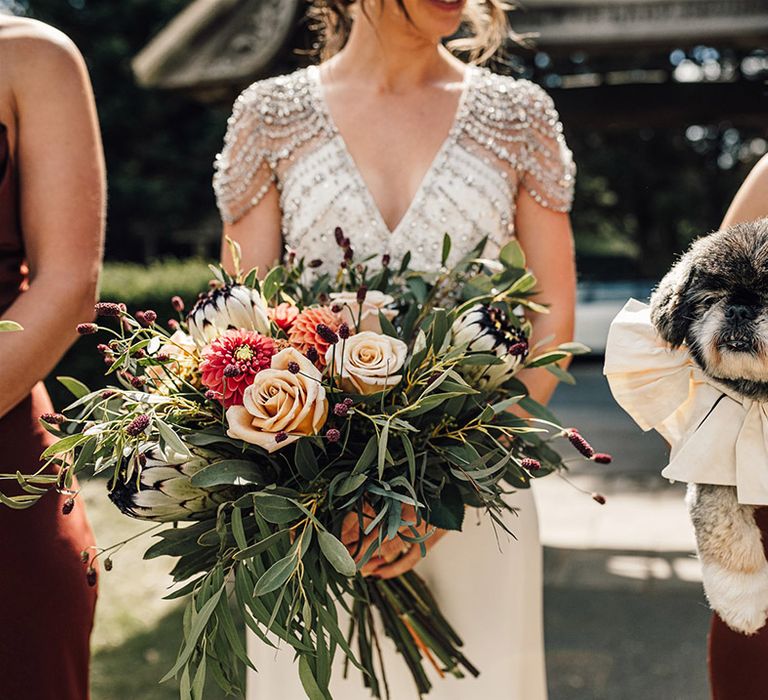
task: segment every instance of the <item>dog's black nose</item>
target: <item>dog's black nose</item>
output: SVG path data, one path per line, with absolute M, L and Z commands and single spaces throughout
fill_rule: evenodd
M 754 308 L 750 306 L 742 304 L 732 304 L 727 307 L 725 311 L 725 317 L 728 321 L 737 322 L 745 322 L 753 320 L 757 316 Z

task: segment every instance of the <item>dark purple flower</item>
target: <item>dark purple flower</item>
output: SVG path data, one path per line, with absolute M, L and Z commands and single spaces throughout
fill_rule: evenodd
M 577 451 L 581 453 L 586 458 L 590 459 L 594 456 L 595 452 L 591 446 L 580 434 L 575 428 L 570 428 L 565 431 L 565 435 Z
M 601 505 L 603 505 L 607 502 L 605 496 L 599 493 L 596 492 L 591 494 L 592 499 Z
M 95 311 L 98 316 L 107 317 L 118 317 L 124 312 L 119 304 L 110 302 L 100 302 L 95 305 Z
M 612 455 L 605 453 L 595 453 L 592 457 L 592 461 L 602 464 L 610 464 L 612 461 Z
M 319 337 L 323 340 L 329 344 L 333 345 L 339 342 L 339 337 L 335 331 L 326 324 L 321 323 L 316 326 L 316 331 Z
M 97 324 L 93 323 L 82 323 L 77 325 L 76 329 L 78 334 L 83 335 L 88 335 L 97 333 L 99 329 Z
M 176 295 L 171 298 L 171 304 L 175 311 L 180 312 L 184 311 L 185 305 L 183 300 L 181 297 Z
M 341 339 L 345 340 L 350 337 L 350 330 L 348 324 L 344 322 L 339 325 L 338 331 L 338 335 Z
M 339 430 L 335 428 L 330 428 L 325 435 L 326 439 L 331 443 L 337 443 L 341 438 L 341 434 Z
M 150 417 L 146 414 L 140 414 L 126 427 L 126 431 L 131 437 L 136 437 L 143 433 L 149 425 L 150 421 Z
M 276 443 L 281 443 L 285 441 L 288 437 L 287 433 L 285 431 L 281 431 L 277 433 L 276 433 L 274 438 Z
M 535 459 L 526 457 L 526 458 L 521 459 L 521 465 L 525 470 L 535 471 L 540 469 L 541 465 L 540 461 Z
M 74 498 L 70 497 L 65 500 L 65 501 L 62 507 L 62 515 L 69 515 L 73 511 L 75 504 Z
M 65 422 L 66 420 L 65 416 L 60 413 L 45 413 L 40 416 L 40 419 L 47 423 L 54 425 L 59 425 Z
M 300 365 L 296 362 L 292 361 L 288 363 L 287 368 L 290 372 L 294 374 L 298 374 L 300 371 Z
M 333 411 L 334 415 L 338 417 L 344 417 L 348 415 L 349 407 L 345 402 L 341 402 L 334 405 Z

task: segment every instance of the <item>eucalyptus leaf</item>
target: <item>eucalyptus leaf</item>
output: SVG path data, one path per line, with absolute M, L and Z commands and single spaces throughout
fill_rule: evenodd
M 250 460 L 226 459 L 213 463 L 194 474 L 191 479 L 191 485 L 201 488 L 231 484 L 258 484 L 263 482 L 258 466 Z
M 77 400 L 91 393 L 91 390 L 82 382 L 72 377 L 64 376 L 60 376 L 56 378 Z
M 18 332 L 24 330 L 22 326 L 18 323 L 10 320 L 0 320 L 0 332 Z
M 291 575 L 295 571 L 297 564 L 297 560 L 295 555 L 291 554 L 277 561 L 260 577 L 255 586 L 253 595 L 259 597 L 272 592 L 283 586 L 287 582 Z
M 318 533 L 318 539 L 322 553 L 337 572 L 347 577 L 351 577 L 355 575 L 357 571 L 355 562 L 347 550 L 343 543 L 327 531 L 321 530 Z

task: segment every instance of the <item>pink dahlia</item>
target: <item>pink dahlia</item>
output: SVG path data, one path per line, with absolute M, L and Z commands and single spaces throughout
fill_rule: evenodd
M 250 330 L 230 330 L 212 341 L 202 352 L 203 360 L 200 365 L 203 385 L 221 394 L 221 400 L 225 408 L 235 405 L 242 405 L 243 392 L 253 381 L 254 376 L 260 371 L 270 367 L 272 357 L 278 350 L 272 339 Z

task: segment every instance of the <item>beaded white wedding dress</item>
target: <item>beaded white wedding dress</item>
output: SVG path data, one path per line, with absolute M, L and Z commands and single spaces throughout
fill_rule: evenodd
M 319 70 L 312 66 L 289 75 L 254 83 L 236 101 L 222 152 L 217 158 L 214 185 L 223 220 L 233 222 L 245 215 L 274 185 L 279 190 L 285 248 L 324 262 L 317 272 L 337 270 L 342 254 L 333 237 L 334 228 L 341 225 L 359 259 L 372 255 L 371 266 L 386 252 L 394 265 L 410 250 L 412 268 L 428 271 L 439 267 L 443 235 L 449 232 L 453 241 L 451 260 L 459 259 L 487 236 L 486 257 L 493 257 L 514 233 L 515 202 L 522 186 L 544 207 L 562 212 L 570 209 L 575 169 L 550 98 L 534 83 L 496 75 L 481 68 L 469 67 L 454 122 L 406 213 L 393 231 L 388 228 L 331 117 L 324 98 Z M 498 540 L 491 525 L 469 512 L 463 532 L 448 534 L 417 567 L 465 643 L 465 654 L 482 672 L 477 679 L 434 678 L 433 700 L 546 700 L 542 618 L 542 561 L 535 504 L 531 491 L 520 491 L 508 499 L 520 512 L 508 522 L 517 537 Z M 248 650 L 259 673 L 248 673 L 247 700 L 304 700 L 290 648 L 276 652 L 251 636 Z M 391 700 L 415 700 L 418 696 L 407 669 L 390 645 L 384 649 Z M 331 689 L 333 700 L 361 700 L 368 696 L 358 672 L 351 670 L 347 679 L 337 667 Z

